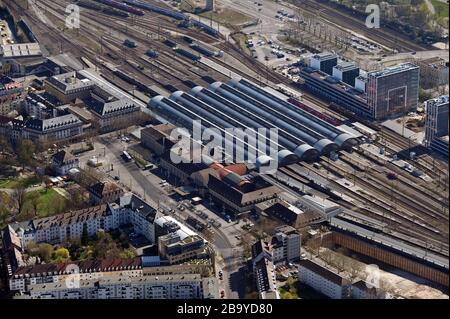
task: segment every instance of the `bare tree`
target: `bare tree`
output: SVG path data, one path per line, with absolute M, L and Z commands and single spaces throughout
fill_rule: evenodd
M 30 203 L 33 209 L 34 216 L 36 217 L 38 214 L 39 196 L 38 192 L 32 192 L 28 197 Z
M 13 215 L 14 222 L 16 219 L 17 215 L 21 213 L 23 209 L 26 199 L 26 188 L 21 186 L 16 187 L 11 194 L 12 197 L 16 205 L 17 211 L 17 213 Z
M 347 268 L 350 278 L 352 281 L 361 276 L 361 274 L 363 270 L 361 263 L 352 259 L 348 258 Z

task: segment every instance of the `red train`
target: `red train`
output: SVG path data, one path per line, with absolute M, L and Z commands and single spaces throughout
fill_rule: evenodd
M 109 6 L 125 11 L 129 13 L 141 16 L 145 13 L 141 10 L 134 7 L 130 6 L 127 4 L 119 1 L 113 0 L 96 0 L 96 1 Z

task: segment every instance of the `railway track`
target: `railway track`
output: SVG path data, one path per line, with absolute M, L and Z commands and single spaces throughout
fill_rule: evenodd
M 177 89 L 183 90 L 190 89 L 182 82 L 189 78 L 199 85 L 208 85 L 196 74 L 185 69 L 200 68 L 205 73 L 210 74 L 216 72 L 199 65 L 194 65 L 191 61 L 174 54 L 171 48 L 169 48 L 160 41 L 153 41 L 148 38 L 149 31 L 153 34 L 157 34 L 161 41 L 164 38 L 178 39 L 172 36 L 167 32 L 159 30 L 159 25 L 155 23 L 152 24 L 144 30 L 135 24 L 122 24 L 125 18 L 119 19 L 95 12 L 86 11 L 82 17 L 83 25 L 82 32 L 86 33 L 90 36 L 99 38 L 99 35 L 89 30 L 101 28 L 102 22 L 109 26 L 112 30 L 129 38 L 135 39 L 150 48 L 155 49 L 162 53 L 159 58 L 152 63 L 148 59 L 143 59 L 144 51 L 140 50 L 129 50 L 124 49 L 122 43 L 117 39 L 105 33 L 99 39 L 101 43 L 106 45 L 108 42 L 114 46 L 109 49 L 127 62 L 127 56 L 132 57 L 147 67 L 155 69 L 167 79 L 161 82 L 161 78 L 156 79 L 151 77 L 148 73 L 144 72 L 140 69 L 132 66 L 134 72 L 138 72 L 162 85 L 167 85 L 170 81 L 174 81 L 178 82 Z M 63 14 L 64 6 L 62 3 L 57 3 L 59 6 L 59 14 Z M 140 30 L 135 30 L 135 28 L 140 28 Z M 117 63 L 117 61 L 112 61 L 112 63 Z M 216 77 L 220 77 L 218 73 Z M 134 52 L 139 51 L 139 53 Z
M 394 213 L 379 203 L 371 202 L 371 208 L 361 207 L 342 199 L 332 199 L 337 203 L 348 210 L 357 212 L 364 216 L 369 216 L 387 224 L 385 232 L 389 235 L 411 243 L 421 247 L 430 249 L 441 254 L 448 255 L 448 245 L 443 244 L 441 236 L 436 236 L 435 229 L 424 225 L 418 224 L 405 217 L 404 215 Z M 298 174 L 297 164 L 296 164 L 279 169 L 285 174 L 301 183 L 305 183 L 305 178 Z M 356 193 L 351 196 L 356 198 L 362 205 L 367 206 L 368 198 L 360 194 Z M 300 166 L 308 167 L 308 165 L 301 164 Z M 433 248 L 430 248 L 430 243 L 432 243 Z M 398 234 L 393 233 L 398 231 Z
M 379 43 L 391 48 L 406 52 L 429 50 L 427 46 L 418 44 L 406 39 L 404 35 L 394 30 L 383 27 L 377 29 L 375 28 L 367 28 L 365 22 L 351 15 L 333 8 L 326 4 L 320 2 L 308 0 L 297 0 L 295 5 L 308 12 L 316 16 L 320 11 L 320 16 L 324 19 L 332 22 L 344 28 L 351 30 L 355 30 L 359 33 Z
M 448 199 L 436 193 L 421 185 L 417 181 L 417 177 L 413 177 L 410 173 L 406 172 L 402 169 L 395 165 L 388 162 L 385 166 L 378 168 L 383 170 L 386 175 L 390 172 L 397 174 L 397 182 L 402 184 L 406 187 L 410 188 L 415 192 L 412 196 L 420 197 L 424 195 L 428 197 L 433 199 L 439 206 L 439 208 L 446 207 L 448 208 Z M 362 156 L 360 157 L 354 153 L 351 154 L 345 151 L 340 151 L 340 159 L 345 162 L 357 168 L 360 172 L 364 172 L 371 165 L 370 160 L 364 153 L 358 153 Z M 360 163 L 364 159 L 364 164 Z M 426 187 L 429 184 L 425 184 Z
M 381 129 L 381 133 L 382 139 L 384 139 L 390 144 L 399 148 L 395 149 L 391 146 L 389 146 L 380 142 L 376 143 L 381 147 L 384 147 L 395 154 L 400 153 L 405 150 L 420 146 L 420 145 L 415 143 L 408 139 L 403 137 L 396 133 L 388 129 L 383 127 Z M 404 155 L 404 159 L 414 166 L 418 167 L 420 169 L 431 176 L 435 178 L 439 178 L 443 177 L 448 179 L 449 169 L 433 159 L 431 159 L 434 163 L 430 163 L 430 160 L 426 160 L 419 157 L 414 161 L 408 160 Z
M 352 178 L 354 182 L 358 181 L 358 184 L 362 185 L 364 189 L 371 189 L 375 191 L 380 195 L 392 202 L 393 200 L 406 211 L 412 214 L 412 212 L 419 212 L 420 214 L 415 214 L 417 218 L 421 219 L 425 223 L 429 223 L 431 219 L 435 220 L 431 226 L 435 227 L 438 225 L 434 222 L 442 221 L 443 216 L 433 211 L 434 210 L 418 200 L 409 195 L 402 192 L 395 188 L 391 185 L 382 181 L 381 178 L 374 178 L 375 174 L 368 170 L 364 173 L 364 177 L 358 176 L 358 174 L 352 174 L 351 178 Z M 335 171 L 339 174 L 344 177 L 349 174 L 347 170 L 332 161 L 323 161 L 323 165 Z

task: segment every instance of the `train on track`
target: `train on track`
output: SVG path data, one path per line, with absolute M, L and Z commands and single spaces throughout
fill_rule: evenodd
M 129 5 L 123 2 L 121 2 L 114 0 L 96 0 L 97 2 L 116 8 L 135 15 L 141 16 L 145 15 L 143 11 L 139 9 Z

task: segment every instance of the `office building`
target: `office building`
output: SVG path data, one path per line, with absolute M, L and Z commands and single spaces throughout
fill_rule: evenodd
M 348 62 L 342 62 L 333 67 L 332 76 L 340 81 L 341 81 L 351 86 L 355 86 L 355 80 L 359 75 L 360 70 L 359 69 L 355 64 L 356 63 Z
M 420 84 L 421 88 L 426 89 L 432 89 L 442 85 L 448 85 L 449 81 L 449 69 L 448 62 L 441 58 L 437 57 L 426 59 L 417 61 L 417 64 L 420 68 Z
M 362 91 L 362 83 L 359 82 L 358 77 L 355 81 L 356 88 L 353 87 L 332 77 L 325 73 L 310 67 L 300 67 L 300 75 L 304 80 L 302 87 L 313 94 L 317 95 L 328 101 L 336 104 L 349 111 L 354 113 L 359 116 L 366 118 L 373 118 L 367 103 L 367 96 L 364 89 Z
M 136 105 L 133 101 L 127 98 L 119 98 L 114 96 L 102 89 L 95 87 L 90 96 L 83 99 L 84 102 L 91 111 L 93 116 L 93 121 L 101 132 L 108 132 L 125 128 L 138 123 L 141 118 L 140 107 Z
M 56 97 L 65 104 L 72 102 L 78 98 L 80 99 L 89 97 L 92 88 L 93 90 L 94 84 L 91 80 L 84 77 L 76 71 L 55 75 L 47 78 L 44 82 L 44 86 L 46 91 L 52 95 Z
M 310 67 L 316 70 L 319 70 L 329 75 L 333 75 L 333 66 L 334 68 L 337 64 L 337 60 L 338 61 L 337 55 L 330 53 L 326 52 L 325 52 L 313 55 L 310 59 Z
M 179 222 L 171 216 L 162 216 L 155 220 L 155 230 L 158 240 L 158 249 L 161 258 L 168 261 L 169 264 L 178 264 L 193 259 L 204 259 L 209 258 L 208 251 L 206 247 L 207 242 L 200 236 L 198 234 Z
M 160 124 L 155 126 L 147 127 L 141 131 L 141 142 L 143 146 L 149 149 L 153 153 L 158 156 L 161 156 L 164 152 L 169 151 L 174 144 L 174 141 L 170 137 L 171 133 L 176 127 L 171 124 Z
M 448 95 L 442 96 L 429 100 L 425 102 L 426 115 L 425 130 L 425 136 L 424 143 L 427 147 L 431 147 L 434 141 L 449 134 L 449 96 Z
M 31 118 L 25 121 L 25 126 L 22 132 L 22 138 L 31 140 L 41 145 L 46 145 L 54 143 L 68 142 L 80 139 L 83 135 L 83 123 L 79 118 L 72 114 L 66 114 L 60 116 L 43 119 Z
M 209 176 L 208 187 L 209 196 L 210 200 L 216 204 L 222 211 L 235 216 L 253 210 L 258 203 L 267 201 L 276 198 L 281 191 L 276 185 L 271 184 L 258 175 L 251 175 L 241 176 L 233 172 L 226 174 L 228 175 L 216 177 L 212 175 Z
M 412 111 L 415 111 L 418 105 L 419 87 L 419 66 L 409 63 L 399 64 L 399 65 L 387 68 L 381 71 L 369 72 L 367 75 L 368 79 L 367 88 L 367 99 L 372 118 L 377 120 L 405 114 Z

